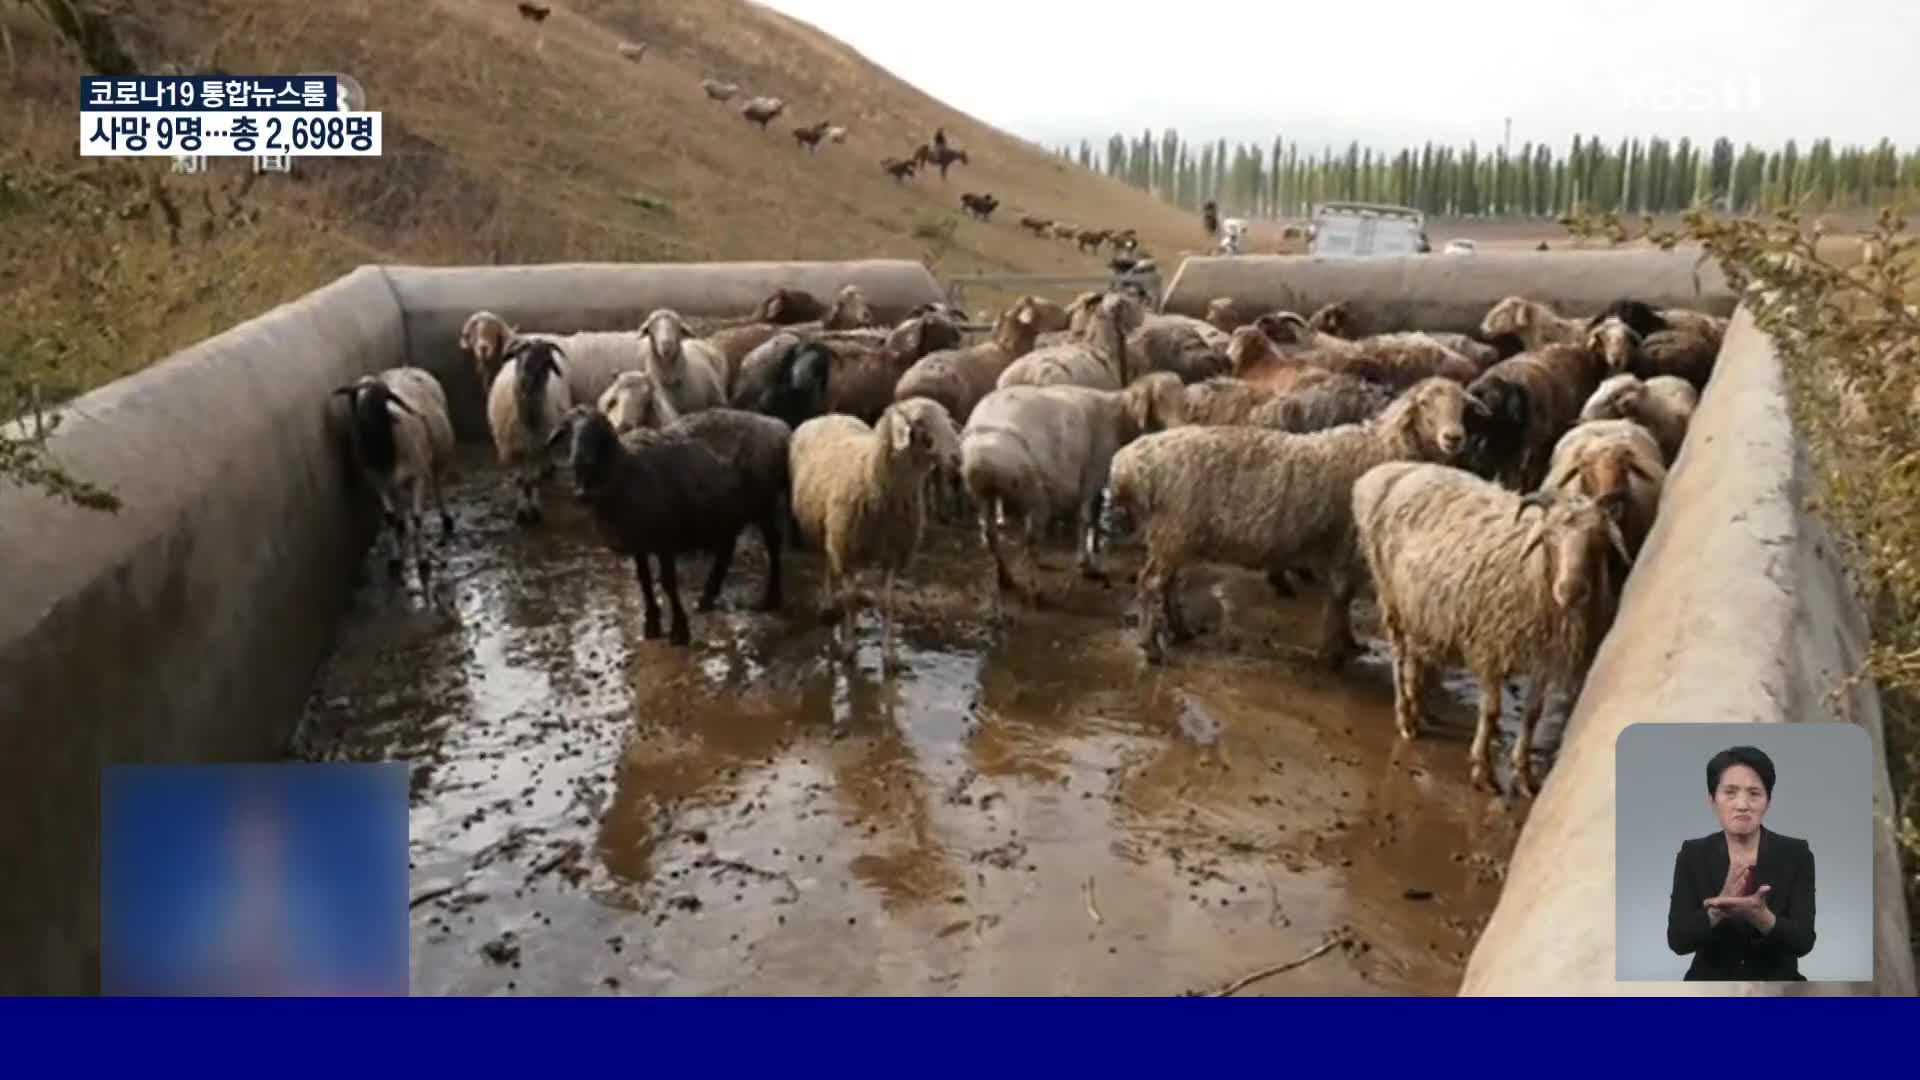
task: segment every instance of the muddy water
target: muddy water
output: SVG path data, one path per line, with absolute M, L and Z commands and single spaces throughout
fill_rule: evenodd
M 898 648 L 906 669 L 883 681 L 870 619 L 856 666 L 830 664 L 817 617 L 818 555 L 790 556 L 786 612 L 750 614 L 765 559 L 755 539 L 744 539 L 719 613 L 694 615 L 692 648 L 641 639 L 641 603 L 630 567 L 597 547 L 580 507 L 552 494 L 544 529 L 515 529 L 499 477 L 471 450 L 452 498 L 461 529 L 443 549 L 435 598 L 393 589 L 375 557 L 307 714 L 297 755 L 412 761 L 413 988 L 417 994 L 1169 994 L 1213 989 L 1339 938 L 1348 943 L 1239 991 L 1245 994 L 1452 993 L 1476 931 L 1490 910 L 1525 806 L 1467 790 L 1464 760 L 1472 713 L 1458 684 L 1447 684 L 1428 733 L 1406 745 L 1393 734 L 1388 670 L 1376 651 L 1335 677 L 1298 659 L 1315 600 L 1277 602 L 1255 576 L 1203 570 L 1186 575 L 1183 603 L 1202 635 L 1158 670 L 1143 666 L 1123 618 L 1130 590 L 1079 581 L 1066 551 L 1046 555 L 1060 598 L 996 631 L 985 622 L 991 567 L 968 532 L 936 529 L 902 602 Z M 1124 547 L 1113 557 L 1123 583 L 1135 564 Z M 696 590 L 703 564 L 681 572 Z

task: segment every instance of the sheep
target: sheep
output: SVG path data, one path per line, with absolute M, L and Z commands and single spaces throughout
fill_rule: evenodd
M 740 94 L 741 88 L 738 84 L 719 81 L 709 77 L 702 79 L 701 86 L 707 97 L 712 100 L 719 102 L 726 102 Z
M 455 522 L 443 499 L 443 485 L 450 470 L 454 449 L 454 436 L 444 390 L 428 371 L 402 365 L 334 389 L 333 394 L 347 397 L 349 414 L 347 433 L 354 462 L 380 499 L 384 522 L 393 537 L 388 560 L 389 575 L 399 580 L 409 540 L 413 542 L 423 592 L 430 588 L 431 561 L 423 542 L 425 500 L 430 494 L 441 521 L 443 536 L 451 536 Z
M 638 64 L 644 57 L 649 47 L 649 43 L 639 42 L 621 42 L 616 47 L 617 53 L 623 58 Z
M 999 204 L 999 200 L 991 194 L 978 194 L 969 192 L 961 194 L 960 201 L 964 212 L 986 223 Z
M 1310 321 L 1292 312 L 1280 312 L 1262 316 L 1253 323 L 1282 347 L 1300 349 L 1302 358 L 1333 371 L 1352 374 L 1401 389 L 1430 376 L 1439 375 L 1466 384 L 1482 372 L 1479 364 L 1423 333 L 1398 333 L 1377 335 L 1357 341 L 1348 341 L 1312 327 Z
M 661 397 L 680 415 L 728 404 L 725 389 L 728 374 L 723 356 L 708 342 L 691 336 L 684 319 L 671 308 L 659 308 L 651 312 L 640 326 L 640 368 L 650 374 Z
M 1546 304 L 1515 295 L 1504 298 L 1491 307 L 1483 319 L 1480 328 L 1482 337 L 1489 339 L 1510 334 L 1517 336 L 1529 352 L 1550 344 L 1579 344 L 1585 340 L 1585 320 L 1562 317 Z
M 529 339 L 560 341 L 565 335 L 546 333 L 521 333 L 491 311 L 481 310 L 472 313 L 463 324 L 459 339 L 459 348 L 472 358 L 479 380 L 482 397 L 488 392 L 498 371 L 497 364 L 502 361 L 507 350 L 516 340 Z
M 889 157 L 881 159 L 881 168 L 897 182 L 902 182 L 916 173 L 917 163 L 912 160 L 902 160 Z
M 643 334 L 635 330 L 574 332 L 570 334 L 519 331 L 491 311 L 479 311 L 470 316 L 463 326 L 460 344 L 474 359 L 483 395 L 490 393 L 498 371 L 491 362 L 505 354 L 514 344 L 524 341 L 546 341 L 561 347 L 572 401 L 593 402 L 603 395 L 621 373 L 643 366 Z
M 525 19 L 538 24 L 543 22 L 551 13 L 551 7 L 524 2 L 516 4 L 519 14 Z
M 1302 433 L 1365 420 L 1385 409 L 1396 396 L 1390 389 L 1359 378 L 1311 369 L 1318 376 L 1285 390 L 1230 377 L 1215 377 L 1186 387 L 1185 408 L 1189 424 L 1246 424 Z
M 755 321 L 784 325 L 790 325 L 821 320 L 828 314 L 829 306 L 805 290 L 783 287 L 776 289 L 761 301 L 750 317 Z
M 1075 243 L 1081 251 L 1092 251 L 1097 253 L 1101 245 L 1106 242 L 1110 234 L 1106 229 L 1082 228 L 1075 235 Z
M 990 338 L 972 345 L 933 352 L 920 359 L 899 378 L 894 389 L 895 402 L 922 396 L 939 403 L 957 423 L 966 424 L 977 402 L 994 390 L 1001 374 L 1014 362 L 1032 350 L 1038 331 L 1042 301 L 1025 295 L 997 318 Z
M 1364 350 L 1370 347 L 1390 347 L 1431 349 L 1436 346 L 1441 350 L 1462 356 L 1473 364 L 1477 374 L 1504 357 L 1495 345 L 1475 339 L 1472 335 L 1442 331 L 1420 331 L 1355 336 L 1356 318 L 1348 301 L 1335 301 L 1318 308 L 1307 320 L 1308 327 L 1321 333 L 1353 343 Z
M 763 130 L 785 110 L 785 102 L 777 97 L 753 97 L 740 107 L 740 114 L 749 122 L 760 126 Z
M 1133 373 L 1126 340 L 1144 321 L 1143 309 L 1137 300 L 1121 291 L 1104 295 L 1086 330 L 1085 340 L 1037 349 L 1016 360 L 1000 374 L 995 387 L 1068 383 L 1103 389 L 1119 390 L 1129 383 Z
M 845 126 L 831 125 L 826 128 L 826 137 L 828 141 L 837 144 L 844 143 L 848 134 L 848 130 Z
M 1531 676 L 1512 760 L 1517 788 L 1532 791 L 1532 736 L 1551 687 L 1573 694 L 1612 618 L 1618 590 L 1609 571 L 1609 549 L 1631 563 L 1617 524 L 1598 504 L 1581 496 L 1519 495 L 1459 469 L 1422 462 L 1374 465 L 1353 485 L 1351 514 L 1394 661 L 1395 717 L 1401 738 L 1415 739 L 1421 726 L 1423 681 L 1428 667 L 1458 656 L 1479 683 L 1481 700 L 1471 755 L 1473 785 L 1484 788 L 1492 784 L 1491 743 L 1499 717 L 1503 684 L 1515 674 Z M 1530 523 L 1519 520 L 1530 504 L 1543 510 Z
M 1671 467 L 1676 460 L 1699 397 L 1691 384 L 1675 376 L 1658 376 L 1644 381 L 1628 372 L 1606 378 L 1584 404 L 1579 417 L 1581 421 L 1612 419 L 1632 420 L 1646 429 L 1659 446 L 1666 466 Z
M 551 469 L 544 454 L 548 434 L 562 426 L 573 401 L 569 386 L 568 359 L 562 346 L 547 340 L 521 340 L 512 345 L 493 382 L 487 398 L 487 420 L 500 464 L 511 471 L 517 495 L 514 516 L 516 522 L 525 525 L 537 524 L 543 516 L 539 501 L 539 487 Z
M 753 386 L 734 399 L 734 408 L 747 408 L 781 420 L 796 430 L 805 421 L 828 412 L 828 395 L 835 355 L 824 343 L 802 339 L 799 335 L 784 332 L 774 339 L 774 359 L 767 378 L 755 380 Z
M 1331 377 L 1334 373 L 1330 369 L 1311 362 L 1309 350 L 1282 350 L 1259 325 L 1248 325 L 1239 328 L 1230 335 L 1226 352 L 1228 369 L 1233 378 L 1263 386 L 1274 392 L 1282 392 Z
M 996 566 L 995 615 L 999 618 L 1001 593 L 1015 589 L 1038 601 L 1034 588 L 1021 588 L 1012 577 L 996 535 L 995 518 L 1021 522 L 1026 560 L 1031 566 L 1036 525 L 1062 515 L 1075 514 L 1079 546 L 1078 567 L 1083 577 L 1106 580 L 1095 561 L 1098 512 L 1113 453 L 1143 435 L 1184 423 L 1184 394 L 1178 379 L 1167 372 L 1148 373 L 1121 392 L 1068 385 L 1012 387 L 986 395 L 960 434 L 961 477 L 977 508 L 981 536 Z
M 1239 317 L 1234 298 L 1224 296 L 1213 299 L 1207 306 L 1204 318 L 1207 323 L 1224 333 L 1229 335 L 1246 322 Z
M 828 121 L 820 121 L 812 125 L 793 127 L 792 132 L 797 144 L 804 147 L 811 152 L 816 149 L 821 140 L 825 137 L 831 125 Z
M 599 411 L 607 416 L 618 435 L 637 428 L 661 428 L 679 419 L 680 415 L 659 388 L 653 376 L 645 371 L 623 372 L 600 398 L 597 404 Z
M 1084 340 L 1086 329 L 1105 294 L 1095 289 L 1079 293 L 1075 299 L 1063 307 L 1050 301 L 1036 301 L 1043 306 L 1037 309 L 1039 317 L 1035 322 L 1042 329 L 1035 342 L 1035 347 L 1050 347 Z
M 1144 531 L 1148 554 L 1138 580 L 1139 642 L 1149 664 L 1162 662 L 1167 635 L 1185 635 L 1176 603 L 1176 579 L 1184 564 L 1201 560 L 1234 564 L 1275 574 L 1300 565 L 1322 571 L 1330 584 L 1320 656 L 1337 667 L 1356 651 L 1348 609 L 1357 585 L 1349 496 L 1353 482 L 1372 465 L 1395 460 L 1451 461 L 1467 441 L 1466 417 L 1480 408 L 1457 382 L 1436 376 L 1413 386 L 1371 420 L 1301 435 L 1246 426 L 1187 426 L 1143 437 L 1114 455 L 1109 483 L 1111 503 Z
M 1626 419 L 1605 419 L 1576 424 L 1557 441 L 1542 488 L 1555 491 L 1573 491 L 1595 500 L 1617 519 L 1629 555 L 1637 556 L 1655 520 L 1667 474 L 1655 439 L 1641 425 Z
M 861 570 L 878 569 L 884 577 L 880 609 L 883 671 L 891 672 L 894 578 L 908 568 L 919 546 L 926 518 L 925 491 L 928 474 L 937 466 L 956 467 L 959 455 L 957 435 L 950 418 L 939 404 L 920 397 L 891 404 L 871 426 L 852 416 L 832 414 L 808 420 L 795 431 L 790 444 L 791 508 L 803 540 L 825 551 L 827 560 L 825 592 L 829 607 L 841 607 L 846 641 L 839 651 L 843 659 L 852 659 L 860 598 L 854 578 Z
M 1496 363 L 1469 384 L 1468 392 L 1488 407 L 1487 423 L 1476 431 L 1476 448 L 1469 454 L 1474 472 L 1501 479 L 1518 490 L 1533 490 L 1544 475 L 1555 440 L 1578 420 L 1579 412 L 1606 375 L 1604 356 L 1583 346 L 1548 345 Z
M 1141 370 L 1166 371 L 1177 374 L 1184 383 L 1192 383 L 1224 373 L 1227 369 L 1226 351 L 1231 336 L 1209 322 L 1175 314 L 1156 313 L 1145 317 L 1141 326 L 1129 335 L 1128 352 Z
M 785 450 L 785 426 L 770 418 L 719 410 L 688 417 L 662 431 L 636 430 L 623 439 L 604 415 L 580 405 L 571 409 L 544 443 L 549 449 L 567 438 L 575 493 L 588 507 L 603 545 L 618 555 L 633 558 L 645 608 L 643 638 L 661 637 L 660 608 L 654 594 L 649 555 L 656 559 L 672 619 L 666 636 L 672 645 L 689 646 L 692 638 L 678 588 L 676 559 L 682 554 L 705 550 L 713 563 L 698 602 L 701 612 L 715 607 L 740 533 L 750 525 L 758 530 L 770 556 L 767 583 L 755 609 L 768 611 L 780 605 L 779 487 L 762 471 L 740 466 L 750 449 L 769 437 Z M 779 426 L 776 434 L 747 426 L 762 423 Z
M 1055 239 L 1074 240 L 1079 228 L 1071 223 L 1056 220 L 1050 224 L 1049 230 Z
M 1019 220 L 1020 226 L 1038 236 L 1043 237 L 1047 235 L 1053 224 L 1053 220 L 1032 215 L 1023 215 Z

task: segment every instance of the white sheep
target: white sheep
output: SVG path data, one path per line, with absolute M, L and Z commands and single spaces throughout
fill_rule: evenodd
M 713 101 L 725 102 L 730 100 L 741 92 L 741 88 L 738 84 L 720 81 L 710 77 L 702 79 L 701 86 L 707 97 Z
M 1515 295 L 1506 297 L 1492 306 L 1482 320 L 1481 329 L 1482 338 L 1491 339 L 1511 334 L 1517 337 L 1527 350 L 1536 350 L 1548 344 L 1578 345 L 1586 341 L 1587 321 L 1562 316 L 1545 303 Z
M 800 533 L 810 546 L 826 551 L 827 565 L 825 588 L 828 608 L 840 607 L 841 615 L 834 632 L 843 659 L 851 659 L 857 642 L 855 622 L 860 602 L 855 576 L 864 569 L 879 569 L 883 576 L 881 611 L 883 671 L 893 671 L 892 652 L 893 587 L 896 576 L 907 569 L 919 547 L 926 516 L 925 495 L 928 474 L 938 465 L 957 468 L 958 440 L 951 419 L 938 403 L 920 397 L 887 406 L 873 427 L 844 413 L 810 418 L 794 432 L 790 445 L 791 509 Z
M 630 371 L 621 374 L 598 401 L 598 410 L 608 418 L 617 435 L 636 429 L 660 429 L 676 421 L 680 414 L 659 390 L 652 375 L 644 371 Z
M 1140 436 L 1184 422 L 1184 388 L 1175 374 L 1157 371 L 1142 377 L 1122 392 L 1069 385 L 1019 386 L 993 391 L 978 403 L 960 436 L 961 476 L 977 510 L 982 538 L 995 562 L 998 586 L 995 592 L 995 617 L 999 617 L 1002 592 L 1017 589 L 1038 601 L 1035 588 L 1021 589 L 1011 574 L 996 535 L 995 520 L 1021 522 L 1023 554 L 1031 567 L 1036 526 L 1061 515 L 1074 515 L 1080 544 L 1078 567 L 1084 577 L 1105 580 L 1095 561 L 1098 510 L 1113 454 Z
M 1138 583 L 1140 644 L 1149 662 L 1160 662 L 1167 634 L 1183 635 L 1176 599 L 1177 575 L 1185 564 L 1205 560 L 1273 573 L 1303 566 L 1319 570 L 1330 586 L 1321 647 L 1321 658 L 1336 667 L 1358 650 L 1351 633 L 1349 605 L 1355 589 L 1349 498 L 1353 482 L 1372 465 L 1399 460 L 1449 461 L 1466 445 L 1468 413 L 1484 410 L 1456 381 L 1435 376 L 1411 387 L 1371 420 L 1298 435 L 1252 426 L 1184 426 L 1138 439 L 1114 455 L 1109 483 L 1111 503 L 1140 527 L 1149 550 Z
M 1131 382 L 1135 367 L 1129 355 L 1128 338 L 1144 322 L 1144 309 L 1136 299 L 1123 292 L 1111 292 L 1102 297 L 1080 340 L 1034 349 L 1013 362 L 998 376 L 996 390 L 1019 385 L 1071 384 L 1109 390 L 1120 390 Z
M 1542 487 L 1554 491 L 1577 492 L 1593 499 L 1616 517 L 1630 554 L 1637 555 L 1657 516 L 1667 474 L 1659 446 L 1643 426 L 1623 418 L 1585 421 L 1572 427 L 1556 442 Z
M 641 369 L 650 373 L 662 397 L 681 415 L 727 405 L 725 388 L 729 380 L 721 352 L 704 340 L 694 337 L 683 318 L 672 309 L 660 308 L 651 312 L 641 326 Z
M 1686 380 L 1677 376 L 1656 376 L 1644 381 L 1629 372 L 1606 378 L 1585 403 L 1580 414 L 1581 421 L 1621 419 L 1634 421 L 1646 429 L 1659 445 L 1665 463 L 1670 467 L 1676 460 L 1698 402 L 1698 393 Z
M 388 563 L 390 573 L 398 580 L 411 541 L 423 591 L 430 587 L 431 561 L 425 549 L 422 521 L 428 494 L 439 512 L 444 534 L 451 535 L 455 523 L 443 500 L 443 484 L 452 464 L 454 437 L 445 392 L 430 372 L 402 365 L 334 389 L 333 393 L 348 398 L 349 418 L 347 429 L 354 460 L 380 498 L 385 526 L 393 538 Z
M 512 345 L 494 380 L 487 398 L 487 420 L 500 464 L 510 471 L 516 492 L 514 519 L 519 524 L 535 524 L 542 519 L 538 489 L 552 470 L 546 451 L 548 437 L 563 425 L 574 400 L 569 387 L 568 359 L 561 346 L 546 340 L 521 340 Z
M 540 340 L 555 343 L 563 351 L 571 400 L 584 403 L 596 401 L 622 372 L 638 369 L 643 365 L 641 332 L 636 330 L 590 331 L 567 333 L 520 331 L 490 311 L 477 311 L 466 320 L 461 335 L 461 347 L 473 357 L 482 385 L 483 394 L 490 392 L 498 370 L 491 365 L 519 342 Z
M 1612 553 L 1631 564 L 1617 524 L 1597 503 L 1582 496 L 1544 492 L 1525 497 L 1457 468 L 1429 463 L 1383 463 L 1368 470 L 1353 486 L 1349 508 L 1394 659 L 1395 715 L 1400 736 L 1412 740 L 1419 732 L 1425 669 L 1458 656 L 1480 685 L 1481 702 L 1471 753 L 1474 786 L 1491 783 L 1490 743 L 1499 719 L 1504 682 L 1517 675 L 1531 676 L 1512 760 L 1517 788 L 1532 791 L 1532 736 L 1550 688 L 1574 693 L 1612 618 L 1619 587 L 1609 568 Z M 1544 509 L 1530 521 L 1520 520 L 1529 505 Z

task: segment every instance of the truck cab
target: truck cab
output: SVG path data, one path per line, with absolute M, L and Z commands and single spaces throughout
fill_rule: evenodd
M 1308 254 L 1332 256 L 1388 256 L 1431 252 L 1426 234 L 1424 214 L 1410 207 L 1358 202 L 1330 202 L 1321 204 L 1314 210 Z

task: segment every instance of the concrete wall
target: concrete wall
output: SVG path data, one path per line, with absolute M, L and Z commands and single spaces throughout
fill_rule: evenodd
M 799 287 L 826 298 L 846 283 L 858 284 L 884 319 L 943 295 L 935 279 L 917 262 L 844 263 L 542 266 L 480 269 L 362 268 L 327 286 L 71 403 L 51 446 L 57 461 L 126 501 L 118 515 L 79 510 L 9 485 L 0 486 L 0 851 L 9 880 L 0 893 L 0 994 L 94 993 L 98 986 L 98 791 L 101 766 L 113 762 L 257 761 L 279 757 L 334 635 L 373 525 L 369 495 L 350 470 L 327 391 L 361 374 L 408 361 L 436 373 L 469 432 L 484 438 L 476 381 L 456 346 L 460 324 L 482 306 L 524 326 L 566 330 L 635 326 L 652 307 L 672 306 L 691 316 L 742 315 L 777 286 Z
M 408 362 L 433 372 L 446 386 L 455 426 L 463 438 L 485 439 L 484 403 L 478 378 L 457 345 L 461 326 L 475 310 L 490 310 L 520 329 L 563 332 L 636 328 L 651 309 L 668 306 L 689 317 L 730 317 L 745 314 L 778 287 L 800 288 L 827 302 L 845 284 L 857 285 L 880 320 L 896 323 L 918 304 L 946 299 L 943 288 L 924 265 L 907 259 L 872 261 L 648 264 L 553 264 L 532 266 L 439 268 L 391 267 L 386 269 L 405 315 Z
M 1331 301 L 1346 300 L 1355 308 L 1358 334 L 1414 329 L 1473 332 L 1491 305 L 1510 293 L 1548 302 L 1567 315 L 1591 315 L 1618 298 L 1636 298 L 1658 306 L 1685 306 L 1723 315 L 1732 312 L 1735 301 L 1716 265 L 1696 266 L 1696 255 L 1635 250 L 1575 252 L 1493 252 L 1468 256 L 1423 255 L 1380 258 L 1273 256 L 1198 256 L 1185 259 L 1163 296 L 1164 311 L 1200 317 L 1212 299 L 1228 295 L 1245 313 L 1290 310 L 1304 315 Z
M 0 890 L 0 994 L 98 992 L 98 817 L 100 769 L 109 763 L 261 760 L 279 757 L 346 602 L 350 575 L 370 535 L 371 521 L 347 495 L 348 470 L 323 405 L 331 388 L 402 356 L 402 315 L 381 269 L 368 267 L 70 403 L 52 446 L 57 461 L 124 500 L 117 514 L 76 509 L 0 483 L 0 844 L 8 879 Z
M 1781 372 L 1770 341 L 1742 310 L 1736 317 L 1663 499 L 1662 509 L 1624 592 L 1617 620 L 1595 659 L 1553 767 L 1513 854 L 1502 896 L 1470 960 L 1460 993 L 1464 995 L 1913 995 L 1916 987 L 1894 833 L 1892 802 L 1877 692 L 1868 687 L 1848 693 L 1838 716 L 1824 699 L 1838 674 L 1856 669 L 1869 643 L 1867 623 L 1818 521 L 1802 509 L 1809 482 L 1807 462 L 1787 414 Z M 1615 983 L 1615 741 L 1626 724 L 1663 717 L 1690 722 L 1853 722 L 1869 731 L 1874 745 L 1874 943 L 1877 980 L 1872 983 Z

